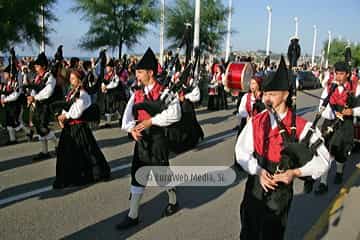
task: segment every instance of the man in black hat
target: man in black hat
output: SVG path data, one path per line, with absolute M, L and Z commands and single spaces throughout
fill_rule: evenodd
M 31 95 L 27 97 L 28 105 L 32 105 L 34 110 L 34 124 L 37 132 L 40 136 L 40 140 L 42 143 L 42 151 L 38 155 L 34 156 L 33 160 L 41 160 L 46 159 L 51 157 L 48 151 L 48 141 L 52 140 L 56 143 L 56 138 L 53 132 L 49 128 L 49 121 L 51 120 L 50 105 L 54 100 L 54 92 L 56 84 L 56 80 L 50 71 L 47 69 L 48 65 L 48 61 L 44 52 L 41 52 L 38 56 L 34 63 L 36 72 L 37 74 L 34 81 L 35 85 L 37 85 L 36 89 L 33 89 Z
M 129 100 L 125 110 L 121 128 L 131 134 L 132 138 L 136 141 L 132 163 L 131 172 L 131 189 L 130 210 L 127 216 L 121 223 L 117 225 L 117 229 L 124 229 L 138 224 L 138 210 L 145 186 L 139 183 L 135 176 L 138 169 L 145 166 L 169 166 L 167 140 L 165 136 L 164 127 L 171 125 L 181 119 L 181 110 L 179 102 L 177 98 L 172 101 L 167 108 L 160 113 L 152 117 L 146 110 L 138 110 L 134 111 L 134 106 L 147 101 L 155 101 L 159 99 L 163 91 L 163 86 L 156 81 L 157 69 L 157 61 L 152 50 L 149 48 L 136 66 L 136 76 L 142 85 L 142 89 L 136 90 Z M 176 198 L 176 194 L 174 189 L 167 190 L 169 198 L 169 202 L 163 214 L 167 216 L 174 214 L 178 209 L 178 204 Z
M 3 70 L 3 75 L 4 83 L 1 88 L 1 106 L 5 107 L 6 117 L 6 126 L 8 131 L 10 143 L 8 144 L 13 144 L 17 142 L 16 140 L 15 129 L 20 125 L 18 120 L 20 113 L 21 107 L 21 103 L 19 100 L 20 95 L 20 91 L 18 82 L 15 77 L 14 70 L 12 73 L 11 65 L 9 65 Z
M 326 142 L 327 146 L 331 155 L 336 161 L 336 173 L 334 181 L 335 184 L 341 184 L 343 179 L 344 164 L 350 155 L 353 143 L 353 117 L 360 116 L 360 108 L 356 102 L 354 88 L 351 81 L 349 81 L 350 71 L 348 64 L 344 62 L 338 62 L 334 65 L 335 69 L 335 82 L 338 86 L 332 94 L 328 105 L 322 114 L 324 121 L 322 127 L 322 131 L 323 133 L 327 132 L 329 127 L 334 128 L 332 127 L 338 120 L 341 124 L 335 130 L 330 139 Z M 321 181 L 315 193 L 318 194 L 323 194 L 328 191 L 327 180 L 328 173 L 327 172 L 321 177 Z M 323 90 L 321 97 L 323 99 L 327 98 L 331 85 Z M 320 106 L 322 106 L 322 100 L 320 102 Z
M 112 58 L 106 65 L 106 73 L 104 77 L 104 79 L 101 86 L 102 92 L 104 93 L 105 107 L 105 114 L 106 122 L 105 127 L 109 129 L 111 121 L 113 115 L 117 112 L 119 103 L 120 88 L 120 79 L 118 75 L 116 74 L 115 69 L 115 64 Z M 120 114 L 119 119 L 122 118 Z
M 267 79 L 262 83 L 263 95 L 263 102 L 275 110 L 280 120 L 286 129 L 280 130 L 273 114 L 269 110 L 265 110 L 251 118 L 247 123 L 238 138 L 235 149 L 236 156 L 236 160 L 245 171 L 249 173 L 244 196 L 240 209 L 241 221 L 241 230 L 240 239 L 244 240 L 267 239 L 283 239 L 286 227 L 288 213 L 292 199 L 292 183 L 295 177 L 299 177 L 310 176 L 314 179 L 320 177 L 322 173 L 326 171 L 329 165 L 329 155 L 326 148 L 323 144 L 317 149 L 317 155 L 307 158 L 308 162 L 303 167 L 292 169 L 284 169 L 284 173 L 276 171 L 284 159 L 283 152 L 285 145 L 281 132 L 285 131 L 290 135 L 290 129 L 293 112 L 290 107 L 289 96 L 289 77 L 283 56 L 277 71 L 268 75 Z M 304 138 L 311 125 L 311 123 L 296 115 L 296 138 L 300 140 Z M 283 187 L 290 184 L 290 193 L 287 199 L 282 198 L 278 201 L 279 205 L 272 205 L 269 198 Z M 310 142 L 313 143 L 321 136 L 318 130 L 312 137 Z M 295 159 L 290 159 L 290 161 L 295 161 Z

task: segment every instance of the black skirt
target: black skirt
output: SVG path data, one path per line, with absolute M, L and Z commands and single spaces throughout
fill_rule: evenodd
M 56 175 L 56 179 L 53 185 L 56 188 L 61 188 L 74 185 L 78 186 L 101 180 L 109 179 L 110 175 L 110 168 L 91 131 L 87 123 L 79 123 L 81 124 L 70 125 L 66 125 L 61 133 L 57 150 Z

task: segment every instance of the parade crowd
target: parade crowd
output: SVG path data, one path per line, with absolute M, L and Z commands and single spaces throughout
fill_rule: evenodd
M 326 68 L 310 67 L 309 62 L 297 66 L 298 55 L 297 48 L 294 53 L 289 48 L 288 64 L 282 55 L 280 61 L 271 62 L 269 56 L 261 62 L 254 62 L 251 57 L 239 56 L 227 62 L 223 59 L 189 57 L 188 52 L 185 60 L 170 51 L 166 54 L 164 64 L 160 65 L 152 49 L 148 48 L 141 58 L 124 56 L 120 59 L 108 58 L 105 50 L 101 50 L 98 59 L 82 60 L 76 57 L 69 59 L 63 58 L 63 45 L 59 47 L 53 58 L 41 53 L 35 58 L 29 57 L 17 58 L 13 48 L 10 52 L 10 58 L 0 67 L 1 75 L 0 89 L 1 97 L 1 112 L 4 120 L 1 138 L 7 140 L 7 144 L 16 144 L 18 132 L 23 131 L 31 142 L 37 136 L 41 147 L 39 153 L 33 157 L 33 162 L 51 158 L 48 147 L 49 141 L 54 141 L 56 158 L 56 178 L 53 184 L 54 190 L 112 179 L 110 167 L 93 134 L 97 128 L 120 128 L 128 133 L 129 138 L 135 141 L 131 172 L 129 214 L 115 227 L 120 230 L 139 224 L 139 208 L 145 188 L 135 177 L 136 171 L 145 166 L 169 166 L 169 152 L 180 153 L 193 148 L 204 139 L 205 134 L 197 120 L 195 108 L 201 104 L 207 105 L 208 111 L 227 110 L 233 101 L 236 106 L 234 113 L 239 119 L 239 124 L 235 128 L 238 134 L 234 151 L 234 161 L 239 171 L 244 171 L 248 173 L 244 197 L 240 207 L 241 223 L 241 239 L 283 239 L 289 210 L 293 197 L 293 180 L 298 177 L 304 181 L 304 192 L 322 195 L 328 191 L 328 171 L 333 161 L 336 166 L 335 184 L 342 184 L 344 167 L 354 148 L 357 135 L 356 121 L 360 114 L 360 103 L 358 99 L 360 93 L 358 68 L 350 69 L 350 60 L 346 59 Z M 319 108 L 314 121 L 310 122 L 296 115 L 296 91 L 300 90 L 297 80 L 298 72 L 310 72 L 321 83 L 322 93 L 319 97 Z M 163 186 L 168 195 L 168 203 L 163 212 L 164 217 L 178 212 L 179 204 L 175 188 Z M 230 70 L 240 66 L 240 75 L 231 77 Z M 60 138 L 55 137 L 54 129 L 60 129 Z M 320 179 L 320 184 L 313 190 L 315 179 Z M 324 120 L 320 129 L 316 125 L 320 118 Z M 196 73 L 196 65 L 200 68 L 199 78 Z M 243 87 L 234 87 L 234 81 Z M 246 76 L 245 71 L 251 75 Z

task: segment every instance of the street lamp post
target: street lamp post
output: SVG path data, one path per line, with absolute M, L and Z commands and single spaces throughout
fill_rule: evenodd
M 232 0 L 229 0 L 229 11 L 228 20 L 227 31 L 227 35 L 226 52 L 225 61 L 227 62 L 229 58 L 230 53 L 231 37 L 231 30 L 232 14 Z
M 165 15 L 165 0 L 161 0 L 161 16 L 160 33 L 160 65 L 163 66 L 163 62 L 164 48 L 164 33 Z
M 45 13 L 44 6 L 42 3 L 41 8 L 40 23 L 41 33 L 41 37 L 40 52 L 45 52 Z
M 315 63 L 315 53 L 316 49 L 317 33 L 317 26 L 315 25 L 313 26 L 314 30 L 314 37 L 313 41 L 312 56 L 312 67 L 314 67 Z
M 331 31 L 328 31 L 328 44 L 327 53 L 327 57 L 325 65 L 325 68 L 328 68 L 329 58 L 330 47 L 331 41 Z
M 271 30 L 271 26 L 272 14 L 272 10 L 271 6 L 267 6 L 268 16 L 268 21 L 267 38 L 266 51 L 266 55 L 269 56 L 270 54 L 270 44 Z
M 298 17 L 296 17 L 294 18 L 295 24 L 295 37 L 299 38 L 298 37 Z
M 194 45 L 194 50 L 198 47 L 200 46 L 200 10 L 201 4 L 200 0 L 196 0 L 195 7 L 194 31 L 194 42 L 193 47 Z M 197 81 L 198 78 L 199 68 L 197 64 L 194 75 L 194 79 Z M 193 54 L 195 58 L 195 50 Z

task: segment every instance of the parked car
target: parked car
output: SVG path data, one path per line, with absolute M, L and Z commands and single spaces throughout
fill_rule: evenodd
M 321 84 L 319 78 L 315 77 L 315 75 L 310 71 L 299 71 L 298 73 L 297 71 L 296 84 L 297 88 L 300 89 L 308 88 L 312 89 L 316 89 L 321 87 Z

